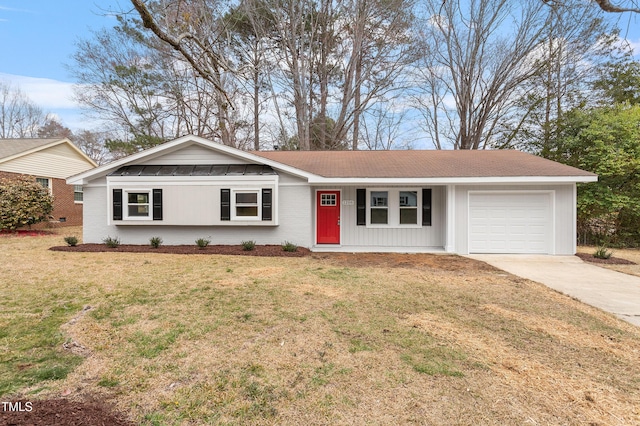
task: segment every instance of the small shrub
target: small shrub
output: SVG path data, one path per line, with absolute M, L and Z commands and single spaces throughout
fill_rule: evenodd
M 288 252 L 296 252 L 298 247 L 294 244 L 290 242 L 286 241 L 282 244 L 282 247 L 283 251 Z
M 74 236 L 68 236 L 64 238 L 64 240 L 67 244 L 68 246 L 75 247 L 78 243 L 78 238 Z
M 150 243 L 151 247 L 156 248 L 160 247 L 163 241 L 161 237 L 154 237 L 150 238 Z
M 120 241 L 118 237 L 113 238 L 109 236 L 107 238 L 103 239 L 103 243 L 109 248 L 116 248 L 120 245 Z
M 201 249 L 203 249 L 207 247 L 211 241 L 208 239 L 202 238 L 200 238 L 195 241 L 197 246 Z
M 244 251 L 250 251 L 254 250 L 256 244 L 255 241 L 251 240 L 247 241 L 243 241 L 241 244 L 243 248 Z
M 613 252 L 607 249 L 607 247 L 603 245 L 603 246 L 598 247 L 596 251 L 593 253 L 593 257 L 600 259 L 608 259 L 612 256 Z

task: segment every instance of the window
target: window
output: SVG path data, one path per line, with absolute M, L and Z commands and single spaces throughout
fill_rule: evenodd
M 336 196 L 336 194 L 321 194 L 321 206 L 335 206 L 337 201 Z
M 278 221 L 275 217 L 274 202 L 275 192 L 273 188 L 250 189 L 240 189 L 220 188 L 220 221 Z
M 50 193 L 52 190 L 50 180 L 49 178 L 36 178 L 36 182 L 42 185 L 43 187 L 48 189 Z
M 418 222 L 418 195 L 417 191 L 400 191 L 399 196 L 400 219 L 399 223 L 402 225 L 416 225 Z
M 357 190 L 358 207 L 357 216 L 357 225 L 362 226 L 362 225 L 374 227 L 412 227 L 416 228 L 424 225 L 424 192 L 418 189 L 410 188 L 382 188 L 380 189 L 361 189 Z
M 148 218 L 150 210 L 150 192 L 127 192 L 127 213 L 128 217 L 133 218 Z
M 74 185 L 74 202 L 83 202 L 83 189 L 82 185 Z
M 372 191 L 370 197 L 371 197 L 370 222 L 372 224 L 388 224 L 388 201 L 389 199 L 387 191 Z
M 163 221 L 163 189 L 124 190 L 119 188 L 112 189 L 112 209 L 113 215 L 112 217 L 114 221 L 131 220 L 146 220 Z
M 258 195 L 258 191 L 236 191 L 235 194 L 235 208 L 234 206 L 235 217 L 245 219 L 258 218 L 259 212 Z

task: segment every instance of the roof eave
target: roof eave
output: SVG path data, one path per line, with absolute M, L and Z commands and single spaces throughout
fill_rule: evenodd
M 322 185 L 419 185 L 441 185 L 464 184 L 558 184 L 596 182 L 599 178 L 595 175 L 586 175 L 582 176 L 526 176 L 504 177 L 493 176 L 491 177 L 435 177 L 413 178 L 356 178 L 336 177 L 332 178 L 320 177 L 309 179 L 309 184 Z

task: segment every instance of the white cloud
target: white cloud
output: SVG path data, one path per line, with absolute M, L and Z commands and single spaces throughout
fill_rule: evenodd
M 628 40 L 628 42 L 630 46 L 633 50 L 634 54 L 636 57 L 640 56 L 640 38 L 639 38 L 635 40 Z
M 65 109 L 75 109 L 79 106 L 72 100 L 73 90 L 73 83 L 63 82 L 51 79 L 30 77 L 10 74 L 0 73 L 0 81 L 7 83 L 13 87 L 17 88 L 27 95 L 30 100 L 44 110 Z

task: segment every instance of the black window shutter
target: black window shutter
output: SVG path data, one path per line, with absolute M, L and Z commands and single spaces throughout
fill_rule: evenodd
M 432 226 L 432 189 L 428 189 L 422 188 L 422 226 Z
M 231 212 L 230 193 L 230 189 L 221 189 L 221 221 L 230 221 Z
M 122 189 L 113 189 L 113 201 L 113 220 L 123 220 L 123 208 L 122 203 L 123 193 Z
M 357 226 L 366 226 L 366 189 L 357 189 Z
M 272 220 L 272 189 L 262 189 L 262 221 L 268 221 Z
M 153 220 L 163 220 L 163 206 L 162 193 L 162 189 L 153 189 Z

